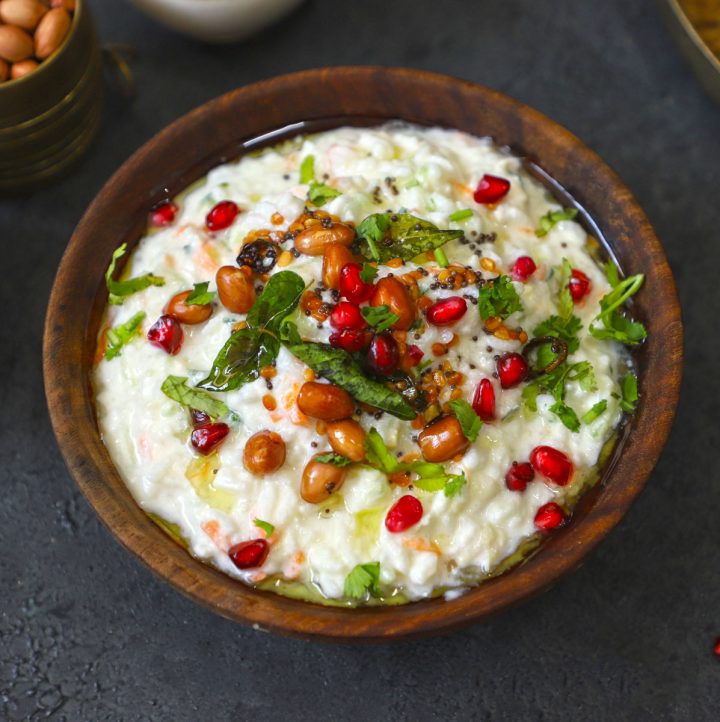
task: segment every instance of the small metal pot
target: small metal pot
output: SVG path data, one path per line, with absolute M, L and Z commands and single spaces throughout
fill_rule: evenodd
M 102 56 L 94 25 L 84 0 L 78 0 L 71 28 L 61 47 L 34 71 L 24 77 L 0 84 L 0 193 L 32 190 L 67 172 L 84 154 L 99 128 L 102 108 Z

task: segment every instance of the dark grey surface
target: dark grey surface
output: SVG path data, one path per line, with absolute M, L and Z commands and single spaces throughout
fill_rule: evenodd
M 201 46 L 164 30 L 123 2 L 93 2 L 103 38 L 135 45 L 139 98 L 129 107 L 111 96 L 101 137 L 80 169 L 58 186 L 25 199 L 1 200 L 0 366 L 2 370 L 0 472 L 0 718 L 12 720 L 314 720 L 362 719 L 643 720 L 712 720 L 720 714 L 720 660 L 712 656 L 712 641 L 720 632 L 719 493 L 715 471 L 720 447 L 717 314 L 720 309 L 719 258 L 720 110 L 707 99 L 672 47 L 651 0 L 512 2 L 313 1 L 282 23 L 240 46 L 221 48 Z M 315 66 L 371 62 L 434 69 L 490 85 L 534 106 L 574 131 L 609 162 L 638 196 L 664 242 L 679 285 L 685 316 L 688 351 L 683 400 L 669 445 L 645 492 L 619 527 L 581 569 L 541 597 L 490 622 L 443 638 L 372 648 L 305 643 L 247 630 L 194 605 L 151 575 L 109 536 L 79 493 L 61 461 L 48 421 L 41 380 L 41 329 L 53 274 L 73 227 L 100 186 L 127 156 L 164 125 L 197 105 L 233 87 L 287 71 Z

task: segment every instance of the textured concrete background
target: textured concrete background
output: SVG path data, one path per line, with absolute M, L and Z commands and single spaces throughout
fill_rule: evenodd
M 719 492 L 716 455 L 720 447 L 717 314 L 720 310 L 719 260 L 720 109 L 707 100 L 677 54 L 651 0 L 460 2 L 310 0 L 298 13 L 243 45 L 224 48 L 203 47 L 164 30 L 123 2 L 92 2 L 104 40 L 129 42 L 137 48 L 138 99 L 129 107 L 110 97 L 102 135 L 82 167 L 60 185 L 26 199 L 0 200 L 0 366 L 4 380 L 0 392 L 0 717 L 4 720 L 278 720 L 398 719 L 589 720 L 716 720 L 720 710 L 720 660 L 712 655 L 712 641 L 720 633 Z M 132 151 L 180 114 L 231 88 L 283 72 L 315 66 L 369 62 L 412 66 L 446 72 L 495 87 L 547 113 L 581 137 L 616 169 L 644 205 L 663 240 L 680 287 L 687 332 L 687 367 L 683 400 L 669 445 L 645 492 L 622 523 L 584 566 L 547 594 L 492 621 L 443 638 L 374 648 L 302 643 L 247 630 L 194 605 L 151 575 L 110 537 L 80 495 L 62 463 L 47 417 L 41 379 L 41 330 L 49 288 L 62 251 L 83 210 L 107 178 Z

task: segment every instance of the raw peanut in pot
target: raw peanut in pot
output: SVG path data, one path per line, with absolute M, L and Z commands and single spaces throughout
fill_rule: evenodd
M 39 59 L 47 59 L 61 44 L 68 32 L 71 24 L 71 17 L 64 8 L 54 8 L 42 17 L 36 29 L 34 38 L 35 44 L 35 56 Z
M 343 419 L 351 416 L 354 410 L 354 402 L 348 393 L 339 387 L 332 384 L 313 382 L 304 382 L 297 397 L 297 407 L 305 414 L 310 417 L 327 421 L 334 421 Z
M 32 72 L 40 66 L 35 60 L 28 59 L 13 64 L 11 68 L 11 79 L 18 79 Z
M 303 472 L 301 486 L 301 496 L 306 502 L 316 504 L 325 500 L 342 486 L 346 476 L 346 469 L 331 463 L 318 462 L 314 456 L 306 466 Z
M 0 20 L 5 23 L 16 26 L 25 30 L 33 31 L 42 17 L 47 12 L 47 8 L 38 0 L 3 0 L 0 3 Z
M 10 64 L 6 61 L 0 57 L 0 83 L 4 82 L 10 75 Z
M 0 25 L 0 58 L 8 61 L 12 63 L 26 59 L 33 55 L 33 40 L 25 31 L 20 28 L 10 25 Z
M 325 247 L 331 243 L 338 243 L 344 246 L 350 246 L 353 242 L 355 237 L 355 233 L 354 229 L 347 225 L 342 223 L 333 223 L 329 227 L 319 224 L 306 229 L 302 231 L 295 237 L 294 242 L 295 249 L 301 253 L 312 256 L 319 256 L 324 254 Z

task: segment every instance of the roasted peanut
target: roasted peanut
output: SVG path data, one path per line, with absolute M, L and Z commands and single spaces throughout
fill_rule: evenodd
M 27 59 L 29 60 L 19 61 L 18 63 L 14 63 L 11 68 L 11 79 L 17 79 L 23 77 L 32 72 L 40 66 L 35 60 Z
M 353 242 L 355 237 L 355 233 L 354 229 L 343 223 L 333 223 L 327 227 L 321 224 L 314 225 L 300 232 L 294 239 L 294 246 L 297 251 L 306 255 L 315 256 L 323 255 L 325 247 L 331 243 L 338 243 L 344 246 L 350 246 Z
M 322 277 L 323 283 L 326 288 L 338 290 L 340 287 L 340 275 L 343 267 L 353 261 L 353 256 L 347 246 L 336 242 L 332 242 L 325 246 L 323 253 L 323 258 Z
M 351 416 L 355 407 L 352 399 L 348 393 L 339 387 L 332 384 L 321 383 L 310 381 L 303 384 L 297 396 L 297 407 L 307 416 L 328 421 L 337 421 Z
M 26 32 L 18 27 L 10 25 L 0 25 L 0 57 L 12 63 L 26 59 L 33 55 L 33 40 Z
M 9 78 L 11 72 L 10 68 L 10 64 L 6 61 L 0 57 L 0 84 Z
M 406 330 L 410 328 L 416 319 L 416 307 L 404 284 L 394 277 L 386 277 L 377 282 L 376 289 L 370 301 L 371 306 L 387 305 L 391 312 L 400 317 L 392 327 L 397 330 Z
M 51 55 L 61 44 L 69 30 L 72 20 L 68 12 L 62 7 L 52 9 L 45 14 L 40 21 L 35 31 L 34 39 L 35 55 L 38 59 L 45 59 Z
M 207 320 L 212 314 L 213 309 L 211 304 L 186 304 L 185 301 L 192 291 L 184 291 L 173 296 L 165 307 L 165 313 L 173 317 L 182 323 L 191 325 L 201 323 Z
M 227 309 L 234 313 L 247 313 L 255 302 L 256 293 L 251 274 L 233 266 L 223 266 L 216 272 L 216 283 L 220 300 Z
M 286 455 L 286 446 L 281 436 L 275 432 L 267 430 L 263 430 L 250 437 L 245 446 L 243 454 L 243 463 L 246 469 L 252 473 L 258 475 L 268 474 L 277 470 L 283 465 Z
M 418 440 L 424 459 L 430 462 L 442 462 L 451 459 L 457 455 L 465 452 L 469 446 L 469 442 L 463 433 L 459 421 L 453 416 L 443 416 L 430 424 L 419 434 Z
M 342 486 L 346 476 L 346 469 L 331 463 L 324 463 L 316 460 L 317 453 L 308 463 L 303 472 L 300 492 L 302 497 L 306 502 L 316 504 L 325 500 Z
M 365 432 L 358 422 L 352 419 L 343 419 L 345 420 L 327 423 L 327 434 L 329 442 L 333 450 L 338 454 L 357 462 L 363 461 L 365 457 Z
M 5 23 L 19 27 L 29 31 L 33 31 L 42 17 L 48 10 L 42 3 L 37 0 L 2 0 L 0 3 L 0 20 Z

